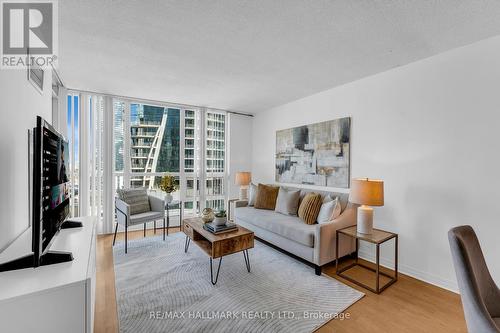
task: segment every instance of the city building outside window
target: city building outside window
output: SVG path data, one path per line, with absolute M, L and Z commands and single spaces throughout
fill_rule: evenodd
M 205 206 L 217 210 L 225 209 L 225 182 L 226 178 L 225 173 L 226 130 L 226 115 L 221 113 L 207 111 L 206 116 L 205 145 L 205 172 L 206 176 L 205 197 Z

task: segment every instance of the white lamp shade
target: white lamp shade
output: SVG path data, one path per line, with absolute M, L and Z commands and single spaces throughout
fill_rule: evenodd
M 245 186 L 250 184 L 251 180 L 251 173 L 249 172 L 237 172 L 235 176 L 235 185 Z
M 382 180 L 374 180 L 366 178 L 358 178 L 356 179 L 352 179 L 351 186 L 349 201 L 353 203 L 362 205 L 371 206 L 384 206 L 384 184 Z

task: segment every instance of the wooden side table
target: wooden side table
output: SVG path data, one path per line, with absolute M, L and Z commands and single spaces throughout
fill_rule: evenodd
M 374 228 L 372 234 L 363 234 L 357 232 L 357 226 L 353 226 L 342 229 L 336 231 L 336 274 L 341 277 L 353 283 L 378 294 L 397 281 L 398 277 L 398 234 Z M 341 269 L 339 269 L 338 263 L 339 259 L 338 255 L 339 251 L 339 235 L 344 235 L 356 239 L 356 255 L 355 262 Z M 380 271 L 380 245 L 392 239 L 395 239 L 394 247 L 395 251 L 394 255 L 395 259 L 394 272 L 394 276 L 385 273 Z M 359 242 L 360 240 L 368 242 L 376 245 L 376 267 L 375 269 L 358 262 L 358 258 Z M 376 273 L 376 287 L 375 289 L 352 278 L 342 273 L 356 266 L 359 266 Z M 391 279 L 384 286 L 380 287 L 380 274 Z

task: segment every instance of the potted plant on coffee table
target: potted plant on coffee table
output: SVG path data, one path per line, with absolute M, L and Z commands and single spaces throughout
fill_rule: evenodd
M 215 218 L 213 222 L 213 225 L 217 226 L 221 226 L 226 224 L 227 220 L 226 211 L 224 210 L 220 210 L 215 214 Z
M 162 177 L 161 181 L 159 185 L 159 188 L 166 193 L 165 197 L 165 201 L 167 204 L 171 203 L 173 199 L 172 194 L 174 192 L 178 190 L 179 186 L 176 182 L 175 177 L 170 175 L 165 175 L 167 176 Z

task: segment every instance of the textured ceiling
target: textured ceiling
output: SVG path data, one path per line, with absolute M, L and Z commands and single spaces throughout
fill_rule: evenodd
M 60 69 L 63 80 L 68 87 L 143 98 L 227 109 L 255 113 L 339 85 L 440 53 L 447 50 L 500 34 L 500 1 L 474 0 L 351 1 L 260 0 L 246 1 L 229 0 L 195 1 L 183 0 L 175 1 L 59 0 L 60 26 Z

